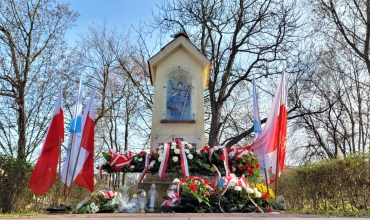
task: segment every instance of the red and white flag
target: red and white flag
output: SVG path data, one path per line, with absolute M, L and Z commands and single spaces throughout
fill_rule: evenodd
M 58 162 L 58 158 L 60 153 L 60 145 L 64 140 L 64 118 L 63 114 L 62 91 L 62 86 L 60 89 L 51 120 L 45 139 L 43 146 L 43 148 L 29 181 L 28 186 L 32 191 L 41 196 L 43 196 L 50 188 L 53 184 L 55 180 Z
M 94 94 L 96 92 L 92 91 L 89 101 L 84 111 L 82 118 L 82 131 L 81 146 L 77 162 L 74 178 L 74 182 L 79 185 L 86 188 L 92 192 L 94 191 L 94 129 L 95 111 L 94 107 L 95 101 Z
M 277 155 L 279 154 L 278 161 L 279 159 L 279 163 L 278 176 L 283 171 L 284 165 L 286 149 L 286 142 L 287 120 L 287 110 L 286 106 L 287 100 L 287 87 L 284 70 L 281 75 L 280 81 L 275 94 L 270 112 L 265 125 L 255 142 L 251 145 L 249 149 L 253 151 L 259 158 L 260 162 L 260 165 L 267 169 L 272 166 L 273 173 L 276 173 L 276 167 Z M 271 160 L 270 156 L 272 156 L 272 160 Z

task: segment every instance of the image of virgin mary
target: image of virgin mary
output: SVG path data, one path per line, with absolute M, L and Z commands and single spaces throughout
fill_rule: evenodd
M 167 100 L 166 119 L 177 120 L 188 120 L 190 119 L 190 115 L 191 93 L 191 85 L 188 83 L 181 81 L 171 81 L 170 79 L 170 88 L 167 94 Z

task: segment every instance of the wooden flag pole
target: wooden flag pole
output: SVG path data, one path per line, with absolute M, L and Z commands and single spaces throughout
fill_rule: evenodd
M 70 165 L 71 156 L 72 152 L 74 143 L 74 139 L 75 131 L 73 131 L 72 134 L 72 138 L 70 150 L 68 160 L 66 175 L 66 179 L 64 185 L 64 196 L 68 202 L 67 191 L 68 176 Z
M 266 168 L 264 168 L 265 179 L 266 183 L 267 193 L 270 198 L 269 189 L 269 185 L 267 176 L 267 172 L 268 172 Z M 272 208 L 271 205 L 271 204 L 272 203 L 268 202 L 270 210 Z
M 78 164 L 79 158 L 80 153 L 82 144 L 83 142 L 83 136 L 81 139 L 81 143 L 80 143 L 78 151 L 77 156 L 75 163 L 75 164 L 72 175 L 72 179 L 71 186 L 69 190 L 68 197 L 69 197 L 72 191 L 72 184 L 74 179 L 76 168 Z
M 61 202 L 61 137 L 59 137 L 59 159 L 58 166 L 59 172 L 59 176 L 58 180 L 59 178 L 58 185 L 58 196 L 57 205 L 60 206 Z

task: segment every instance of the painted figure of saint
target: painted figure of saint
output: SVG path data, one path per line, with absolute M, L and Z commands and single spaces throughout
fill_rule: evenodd
M 170 88 L 167 95 L 167 106 L 166 119 L 179 120 L 187 120 L 191 119 L 190 116 L 191 93 L 191 86 L 190 84 L 186 82 L 180 81 L 175 82 L 170 80 Z

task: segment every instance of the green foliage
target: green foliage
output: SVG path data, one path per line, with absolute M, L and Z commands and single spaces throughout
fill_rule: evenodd
M 116 194 L 112 197 L 114 198 L 110 197 L 109 198 L 105 197 L 103 193 L 107 191 L 99 192 L 101 191 L 97 192 L 93 192 L 90 196 L 79 203 L 76 208 L 76 213 L 78 214 L 91 213 L 100 212 L 113 211 L 117 209 L 121 204 L 121 202 L 119 198 L 114 191 L 110 192 Z
M 223 148 L 215 146 L 212 148 L 206 146 L 197 151 L 191 144 L 185 142 L 185 147 L 184 149 L 189 170 L 189 173 L 200 175 L 212 176 L 217 175 L 213 165 L 215 165 L 221 174 L 221 176 L 225 176 L 226 172 L 225 168 L 224 161 L 228 159 L 228 165 L 232 173 L 234 173 L 238 176 L 244 175 L 250 179 L 256 179 L 259 175 L 259 165 L 257 156 L 243 148 L 239 148 L 236 150 L 225 148 L 225 153 Z M 104 151 L 103 156 L 108 162 L 102 166 L 103 170 L 109 173 L 116 172 L 143 172 L 145 168 L 145 159 L 148 152 L 142 150 L 140 153 L 134 154 L 131 162 L 124 165 L 118 166 L 117 163 L 112 165 L 109 164 L 116 159 L 109 154 Z M 181 167 L 180 147 L 178 143 L 173 142 L 170 143 L 170 147 L 166 170 L 166 173 L 170 173 L 174 176 L 178 177 L 182 176 Z M 150 152 L 148 172 L 154 174 L 158 172 L 163 158 L 164 145 Z M 117 153 L 116 156 L 121 154 Z M 230 154 L 229 152 L 234 152 Z
M 284 195 L 287 208 L 294 210 L 321 211 L 330 212 L 351 213 L 353 216 L 362 211 L 369 211 L 370 187 L 370 154 L 365 154 L 361 153 L 349 156 L 343 159 L 337 159 L 318 163 L 294 169 L 286 169 L 279 179 L 279 194 Z
M 33 167 L 28 163 L 24 160 L 8 157 L 0 155 L 0 208 L 3 213 L 22 212 L 28 204 L 32 204 L 34 202 L 32 200 L 33 196 L 32 192 L 28 188 L 28 183 Z
M 244 188 L 241 182 L 236 178 L 231 179 L 229 184 L 224 184 L 230 186 L 223 195 L 224 188 L 218 188 L 215 182 L 211 182 L 191 175 L 189 178 L 175 179 L 174 184 L 179 182 L 180 190 L 179 196 L 180 202 L 177 206 L 164 208 L 166 211 L 185 212 L 207 213 L 222 212 L 259 212 L 254 202 L 261 208 L 266 210 L 268 206 L 269 198 L 261 193 L 257 188 L 253 189 L 248 187 Z M 170 199 L 167 195 L 165 199 Z
M 102 154 L 105 160 L 106 159 L 108 161 L 110 161 L 111 160 L 111 156 L 108 154 L 110 153 L 102 152 Z

